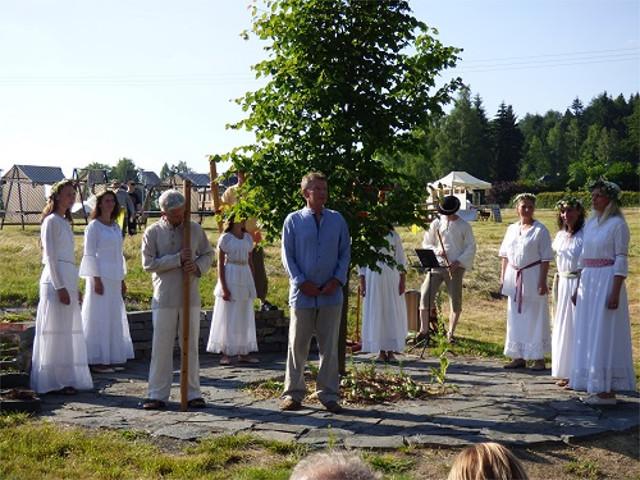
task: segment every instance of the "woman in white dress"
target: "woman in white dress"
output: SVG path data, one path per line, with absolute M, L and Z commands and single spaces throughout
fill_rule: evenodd
M 86 390 L 94 388 L 88 365 L 86 347 L 82 331 L 82 324 L 79 301 L 78 282 L 78 272 L 75 264 L 73 231 L 70 224 L 71 220 L 70 209 L 75 201 L 75 191 L 72 180 L 65 180 L 53 185 L 47 204 L 44 209 L 41 229 L 42 259 L 44 266 L 40 280 L 40 299 L 38 304 L 30 381 L 32 390 L 41 393 L 49 392 L 70 395 L 76 394 L 78 390 Z
M 563 387 L 567 385 L 572 368 L 575 338 L 575 306 L 572 297 L 577 287 L 580 274 L 578 264 L 583 242 L 583 229 L 585 218 L 584 208 L 580 200 L 573 197 L 566 197 L 559 201 L 556 206 L 558 213 L 557 221 L 560 229 L 553 242 L 552 247 L 556 254 L 557 273 L 554 282 L 554 303 L 555 307 L 552 336 L 552 376 L 558 379 L 556 385 Z
M 251 254 L 253 247 L 253 239 L 244 229 L 244 221 L 235 222 L 232 216 L 224 234 L 218 239 L 218 281 L 214 290 L 215 302 L 207 351 L 214 353 L 222 353 L 220 365 L 231 365 L 231 357 L 238 356 L 238 361 L 245 363 L 258 363 L 258 359 L 249 355 L 250 352 L 258 350 L 256 337 L 254 303 L 256 295 Z
M 82 308 L 82 317 L 84 334 L 87 345 L 88 360 L 94 373 L 111 373 L 124 367 L 119 366 L 135 356 L 123 299 L 126 289 L 124 278 L 126 273 L 126 266 L 123 256 L 123 246 L 122 231 L 116 220 L 120 209 L 115 192 L 108 190 L 96 196 L 96 205 L 91 214 L 92 220 L 85 230 L 84 253 L 80 267 L 80 275 L 86 279 L 85 297 Z
M 584 240 L 580 263 L 582 271 L 577 293 L 576 314 L 577 340 L 569 386 L 575 390 L 583 390 L 591 394 L 583 401 L 593 405 L 612 405 L 616 403 L 615 391 L 630 391 L 635 389 L 635 376 L 633 367 L 629 309 L 624 281 L 628 273 L 628 252 L 630 235 L 628 227 L 618 205 L 619 187 L 614 183 L 600 180 L 592 186 L 592 201 L 593 213 L 584 228 Z
M 384 361 L 395 361 L 394 352 L 403 352 L 408 329 L 406 305 L 404 297 L 405 289 L 405 277 L 406 259 L 400 237 L 392 227 L 389 233 L 385 238 L 389 244 L 388 248 L 384 247 L 380 251 L 383 255 L 392 256 L 397 266 L 391 266 L 381 260 L 377 262 L 380 272 L 374 271 L 367 267 L 360 267 L 359 276 L 361 294 L 364 298 L 363 311 L 362 346 L 362 352 L 379 352 L 378 359 Z
M 550 262 L 553 258 L 550 234 L 545 226 L 533 218 L 535 207 L 535 195 L 527 193 L 517 195 L 514 202 L 520 220 L 509 226 L 500 248 L 502 294 L 508 297 L 507 316 L 507 328 L 504 355 L 512 358 L 511 362 L 505 364 L 504 368 L 525 368 L 527 360 L 533 360 L 531 370 L 545 370 L 544 355 L 551 350 L 547 276 Z

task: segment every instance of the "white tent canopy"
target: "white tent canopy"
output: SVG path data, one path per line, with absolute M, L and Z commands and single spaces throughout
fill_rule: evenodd
M 491 188 L 491 183 L 479 179 L 463 171 L 453 171 L 440 179 L 429 184 L 435 188 L 438 188 L 439 183 L 444 187 L 452 188 L 461 187 L 470 190 L 486 190 Z

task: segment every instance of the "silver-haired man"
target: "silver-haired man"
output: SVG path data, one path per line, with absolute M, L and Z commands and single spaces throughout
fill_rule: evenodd
M 159 200 L 162 216 L 160 220 L 145 230 L 142 242 L 142 262 L 144 270 L 151 272 L 154 289 L 152 303 L 153 333 L 151 361 L 149 374 L 148 397 L 143 402 L 143 408 L 150 410 L 164 408 L 169 398 L 173 374 L 173 349 L 177 330 L 181 333 L 183 299 L 182 286 L 183 271 L 191 273 L 190 296 L 190 316 L 189 361 L 188 395 L 189 407 L 202 408 L 206 405 L 200 394 L 198 342 L 201 301 L 199 294 L 199 279 L 211 266 L 213 258 L 213 250 L 204 232 L 198 223 L 191 221 L 191 246 L 183 246 L 185 198 L 178 190 L 168 190 L 161 195 Z

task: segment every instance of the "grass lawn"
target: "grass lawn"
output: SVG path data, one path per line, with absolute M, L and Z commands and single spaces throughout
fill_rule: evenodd
M 248 436 L 222 437 L 191 444 L 154 438 L 132 431 L 112 432 L 66 428 L 20 415 L 0 415 L 0 478 L 40 478 L 125 479 L 167 478 L 287 479 L 294 464 L 308 452 L 298 445 L 267 441 Z M 493 297 L 498 288 L 499 269 L 498 248 L 508 224 L 515 220 L 515 211 L 505 210 L 502 224 L 477 222 L 472 225 L 479 245 L 474 270 L 466 275 L 463 305 L 464 310 L 458 331 L 461 341 L 453 347 L 454 354 L 500 357 L 504 338 L 507 301 Z M 549 445 L 515 450 L 533 479 L 640 479 L 639 437 L 637 431 L 605 436 L 571 445 Z M 7 226 L 0 234 L 0 258 L 3 268 L 0 284 L 0 309 L 25 308 L 17 312 L 0 311 L 1 321 L 13 321 L 33 317 L 38 300 L 38 281 L 40 270 L 39 226 L 30 226 L 24 231 L 14 226 Z M 458 449 L 407 448 L 386 453 L 359 452 L 371 465 L 390 479 L 445 478 Z M 640 299 L 639 295 L 640 239 L 640 208 L 624 210 L 631 229 L 630 272 L 626 281 L 630 304 L 635 369 L 640 374 Z M 149 308 L 151 292 L 150 276 L 141 270 L 139 250 L 141 235 L 125 239 L 125 252 L 128 268 L 128 285 L 127 306 L 129 310 Z M 279 245 L 266 246 L 269 299 L 282 308 L 286 305 L 288 282 L 280 262 Z M 216 270 L 202 278 L 201 289 L 204 307 L 210 309 Z M 420 245 L 423 232 L 412 233 L 409 227 L 398 228 L 407 252 Z M 350 282 L 350 333 L 355 332 L 356 312 L 355 275 Z M 555 214 L 550 210 L 540 210 L 537 216 L 555 234 Z M 422 278 L 414 270 L 408 274 L 408 289 L 419 289 Z M 207 218 L 204 227 L 212 243 L 216 243 L 218 235 L 212 220 Z M 75 226 L 76 252 L 79 260 L 82 250 L 82 226 Z

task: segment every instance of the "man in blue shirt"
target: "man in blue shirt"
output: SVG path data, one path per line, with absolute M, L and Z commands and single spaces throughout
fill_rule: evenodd
M 339 381 L 338 358 L 338 340 L 343 298 L 342 286 L 346 284 L 350 257 L 350 239 L 346 222 L 340 213 L 324 208 L 328 195 L 327 179 L 323 173 L 313 172 L 304 176 L 301 182 L 301 190 L 307 204 L 305 208 L 289 214 L 284 223 L 282 235 L 282 260 L 290 278 L 289 302 L 291 317 L 289 328 L 289 342 L 282 410 L 298 410 L 305 395 L 304 369 L 309 350 L 311 338 L 315 333 L 320 355 L 320 365 L 317 381 L 317 396 L 327 410 L 337 414 L 341 409 L 338 400 Z

